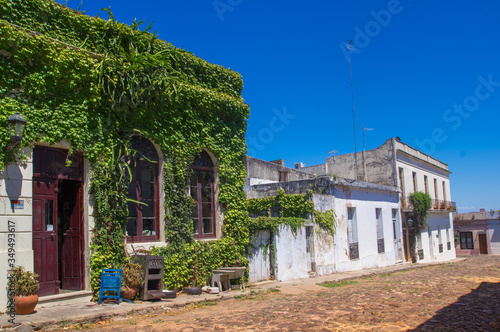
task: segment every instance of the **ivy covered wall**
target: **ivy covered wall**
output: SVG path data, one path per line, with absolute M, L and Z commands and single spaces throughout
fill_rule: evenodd
M 124 259 L 124 231 L 128 215 L 126 201 L 127 183 L 121 172 L 131 137 L 136 134 L 149 139 L 160 146 L 164 159 L 165 230 L 166 240 L 170 245 L 162 253 L 167 255 L 165 271 L 166 286 L 178 288 L 191 283 L 193 278 L 201 281 L 210 270 L 224 264 L 245 263 L 244 255 L 248 242 L 248 216 L 243 188 L 245 177 L 244 160 L 246 152 L 245 135 L 249 109 L 241 97 L 244 82 L 238 73 L 207 62 L 162 40 L 138 23 L 128 25 L 117 22 L 110 12 L 110 19 L 92 18 L 48 0 L 0 0 L 0 170 L 15 160 L 14 155 L 23 146 L 33 147 L 39 141 L 55 144 L 64 139 L 71 143 L 71 152 L 80 151 L 91 164 L 91 193 L 95 198 L 91 264 L 93 290 L 97 287 L 97 274 L 102 266 L 121 265 Z M 191 216 L 193 201 L 186 195 L 190 173 L 190 164 L 202 148 L 211 152 L 217 161 L 219 176 L 219 202 L 224 215 L 222 239 L 200 243 L 193 241 Z M 28 122 L 24 139 L 16 149 L 8 149 L 7 118 L 18 110 Z M 202 260 L 195 257 L 211 257 Z

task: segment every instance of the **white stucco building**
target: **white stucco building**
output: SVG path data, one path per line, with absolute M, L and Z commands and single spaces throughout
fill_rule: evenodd
M 247 156 L 247 172 L 248 176 L 247 195 L 250 198 L 271 196 L 276 194 L 279 188 L 284 189 L 287 194 L 305 194 L 308 189 L 314 189 L 313 200 L 315 209 L 322 212 L 333 210 L 336 215 L 337 225 L 336 233 L 333 237 L 315 224 L 312 220 L 294 234 L 287 226 L 283 226 L 273 239 L 276 249 L 275 261 L 270 263 L 268 255 L 263 248 L 269 241 L 269 232 L 262 232 L 253 240 L 254 248 L 250 257 L 250 281 L 257 281 L 273 277 L 278 280 L 288 280 L 306 277 L 310 274 L 324 275 L 332 273 L 392 265 L 403 262 L 403 241 L 399 202 L 399 188 L 392 186 L 324 177 L 315 178 L 306 173 L 284 167 L 282 163 L 270 163 Z M 293 177 L 291 181 L 279 181 L 281 172 L 281 179 Z
M 326 159 L 325 164 L 306 167 L 299 166 L 299 170 L 309 173 L 335 177 L 339 177 L 398 187 L 400 191 L 400 213 L 402 221 L 405 255 L 407 261 L 411 259 L 408 254 L 408 242 L 413 240 L 406 236 L 406 230 L 409 226 L 408 222 L 412 207 L 408 196 L 417 191 L 429 193 L 432 203 L 427 222 L 429 227 L 416 238 L 417 244 L 418 260 L 422 262 L 439 261 L 444 261 L 455 258 L 455 252 L 453 236 L 453 226 L 451 213 L 456 211 L 455 203 L 451 202 L 451 195 L 448 165 L 402 142 L 397 138 L 391 138 L 379 147 L 368 151 L 330 157 Z

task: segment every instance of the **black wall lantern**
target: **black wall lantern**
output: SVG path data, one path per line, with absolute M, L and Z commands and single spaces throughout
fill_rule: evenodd
M 22 140 L 26 126 L 27 122 L 20 114 L 19 112 L 15 112 L 17 113 L 9 117 L 8 122 L 10 139 L 11 139 L 13 143 L 16 143 Z

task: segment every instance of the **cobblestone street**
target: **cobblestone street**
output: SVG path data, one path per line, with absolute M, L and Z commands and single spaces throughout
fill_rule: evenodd
M 218 302 L 207 302 L 178 309 L 163 310 L 140 316 L 132 314 L 109 321 L 86 325 L 66 323 L 62 328 L 68 330 L 85 328 L 98 331 L 230 331 L 236 330 L 251 331 L 358 331 L 363 330 L 384 331 L 419 330 L 428 331 L 500 331 L 500 256 L 482 256 L 468 259 L 452 264 L 443 264 L 331 283 L 329 288 L 313 285 L 306 287 L 272 288 L 265 291 L 255 287 L 251 295 Z

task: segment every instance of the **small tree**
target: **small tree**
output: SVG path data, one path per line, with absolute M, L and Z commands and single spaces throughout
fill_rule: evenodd
M 431 206 L 431 198 L 428 193 L 419 192 L 415 192 L 410 195 L 410 199 L 412 203 L 413 207 L 413 211 L 411 212 L 410 216 L 413 221 L 410 227 L 410 232 L 413 241 L 410 241 L 411 247 L 411 251 L 412 261 L 416 263 L 416 237 L 424 228 L 428 226 L 427 221 L 428 216 L 428 212 Z

